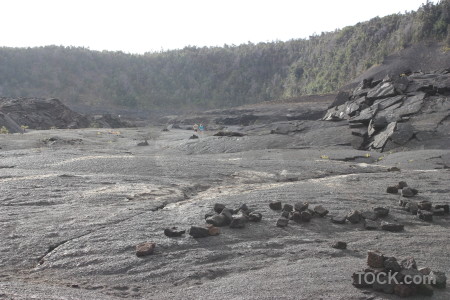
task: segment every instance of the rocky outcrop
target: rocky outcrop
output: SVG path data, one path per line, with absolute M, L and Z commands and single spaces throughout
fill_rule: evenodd
M 119 118 L 109 114 L 104 115 L 86 116 L 71 110 L 58 99 L 22 98 L 0 98 L 0 127 L 4 126 L 11 133 L 21 132 L 23 127 L 34 129 L 49 129 L 53 128 L 64 129 L 95 127 L 101 128 L 105 127 L 109 128 L 130 127 L 129 123 L 123 121 Z
M 382 80 L 365 79 L 350 93 L 341 92 L 335 101 L 333 107 L 329 108 L 322 120 L 333 121 L 348 120 L 349 126 L 354 137 L 353 146 L 358 149 L 385 151 L 400 147 L 407 148 L 416 148 L 426 146 L 445 148 L 450 147 L 450 102 L 448 98 L 450 94 L 450 69 L 425 74 L 421 73 L 402 74 L 394 78 L 387 76 Z

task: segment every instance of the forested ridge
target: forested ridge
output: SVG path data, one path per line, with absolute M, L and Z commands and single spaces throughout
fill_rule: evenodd
M 444 0 L 437 4 L 427 3 L 414 12 L 407 12 L 374 19 L 335 31 L 312 36 L 307 39 L 298 39 L 282 42 L 235 45 L 225 45 L 221 47 L 186 47 L 182 49 L 136 55 L 119 52 L 93 51 L 86 48 L 54 46 L 31 48 L 0 48 L 0 97 L 56 97 L 68 103 L 101 106 L 125 106 L 130 108 L 155 109 L 184 109 L 224 107 L 277 99 L 289 98 L 301 95 L 332 92 L 370 67 L 380 63 L 384 57 L 416 43 L 433 41 L 443 42 L 444 51 L 450 50 L 450 0 Z

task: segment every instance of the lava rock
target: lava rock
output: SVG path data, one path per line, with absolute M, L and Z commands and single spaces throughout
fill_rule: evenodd
M 189 235 L 190 235 L 194 238 L 201 238 L 208 237 L 209 235 L 209 229 L 204 227 L 196 226 L 191 226 L 190 230 L 189 231 Z
M 377 222 L 367 219 L 365 220 L 364 221 L 364 228 L 368 230 L 375 230 L 379 228 L 377 227 L 379 227 Z
M 233 216 L 233 218 L 230 224 L 230 228 L 238 228 L 240 229 L 245 228 L 245 224 L 248 221 L 246 217 L 242 216 Z
M 431 211 L 432 207 L 432 203 L 429 201 L 425 200 L 418 202 L 418 208 L 421 210 Z
M 283 209 L 283 211 L 292 212 L 294 210 L 292 205 L 288 204 L 284 204 Z
M 413 257 L 409 257 L 404 259 L 400 262 L 400 264 L 402 268 L 407 270 L 410 269 L 417 269 L 417 264 L 414 258 Z
M 329 211 L 322 207 L 324 206 L 320 205 L 319 205 L 314 207 L 314 212 L 321 217 L 323 217 L 328 214 Z
M 419 207 L 418 209 L 418 204 L 415 202 L 408 202 L 408 204 L 406 206 L 407 212 L 408 210 L 411 214 L 416 215 L 418 211 Z
M 291 213 L 287 211 L 282 211 L 281 217 L 288 219 L 292 218 L 291 217 Z
M 381 229 L 386 231 L 395 232 L 399 232 L 404 230 L 404 226 L 403 224 L 395 223 L 386 222 L 382 222 L 381 225 Z
M 229 211 L 231 210 L 229 210 L 225 208 L 225 210 L 224 208 L 220 214 L 222 216 L 223 216 L 226 222 L 226 225 L 230 224 L 232 220 L 232 212 Z
M 361 219 L 361 215 L 359 211 L 357 210 L 352 210 L 347 216 L 347 220 L 352 223 L 354 224 L 359 223 Z
M 402 196 L 405 197 L 413 197 L 415 195 L 413 191 L 410 187 L 404 187 L 402 190 Z
M 402 181 L 401 181 L 397 184 L 397 188 L 401 190 L 402 189 L 409 186 L 408 185 L 406 182 Z
M 398 187 L 394 186 L 391 186 L 387 187 L 387 188 L 386 192 L 392 194 L 398 194 Z
M 435 209 L 443 209 L 445 214 L 449 214 L 449 204 L 442 204 L 440 205 L 435 205 Z
M 278 220 L 276 224 L 276 226 L 281 227 L 286 227 L 288 224 L 289 220 L 285 218 L 282 218 L 278 219 Z
M 336 249 L 340 249 L 342 250 L 347 249 L 347 244 L 346 242 L 338 241 L 334 243 L 331 247 Z
M 430 276 L 431 281 L 433 286 L 434 286 L 437 288 L 442 288 L 440 289 L 446 288 L 446 282 L 447 278 L 445 273 L 444 272 L 436 271 L 431 271 Z
M 374 250 L 376 251 L 369 250 L 368 252 L 367 263 L 370 267 L 375 268 L 383 268 L 384 266 L 384 256 L 381 252 Z
M 224 204 L 216 203 L 214 204 L 214 208 L 213 208 L 216 213 L 220 214 L 222 211 L 222 210 L 226 208 L 226 206 Z
M 225 226 L 229 224 L 229 223 L 226 217 L 222 214 L 215 215 L 206 219 L 206 223 L 211 224 L 214 226 L 219 227 Z
M 345 224 L 347 217 L 345 216 L 334 216 L 331 218 L 331 222 L 337 224 Z
M 368 210 L 366 211 L 361 212 L 361 217 L 364 219 L 366 219 L 374 221 L 377 219 L 377 216 L 375 212 L 373 211 Z
M 216 236 L 220 234 L 220 229 L 218 227 L 212 226 L 208 226 L 208 234 L 211 236 Z
M 143 242 L 145 243 L 138 244 L 136 247 L 136 256 L 138 257 L 142 257 L 147 256 L 153 254 L 154 250 L 154 249 L 156 246 L 156 244 L 152 242 Z
M 429 275 L 431 273 L 431 269 L 428 267 L 421 267 L 423 268 L 419 268 L 418 270 L 421 274 L 425 275 Z
M 190 139 L 198 139 L 199 137 L 197 135 L 193 134 L 193 135 L 188 138 Z
M 431 285 L 427 284 L 421 284 L 417 286 L 417 292 L 419 295 L 428 296 L 433 296 L 434 292 L 434 291 Z
M 389 283 L 388 280 L 388 276 L 384 275 L 386 276 L 379 276 L 375 281 L 373 284 L 372 288 L 376 291 L 382 292 L 388 294 L 393 294 L 394 292 L 394 287 L 395 287 L 394 283 Z
M 313 215 L 309 212 L 307 211 L 304 211 L 300 212 L 300 218 L 301 222 L 309 222 L 311 220 L 312 216 Z
M 417 214 L 419 218 L 420 219 L 424 221 L 430 222 L 433 221 L 433 213 L 425 210 L 418 210 Z
M 164 234 L 168 237 L 179 237 L 185 234 L 185 230 L 178 230 L 177 227 L 171 227 L 173 228 L 168 228 L 164 229 Z
M 251 222 L 260 222 L 262 218 L 262 214 L 257 212 L 250 212 L 248 216 L 248 220 Z
M 373 209 L 377 217 L 383 218 L 387 216 L 389 213 L 389 209 L 384 207 L 377 207 L 373 208 Z
M 299 212 L 300 212 L 304 211 L 308 209 L 309 203 L 305 202 L 307 203 L 301 203 L 299 202 L 294 205 L 295 210 Z
M 282 205 L 281 201 L 276 201 L 274 202 L 270 202 L 269 205 L 270 209 L 275 210 L 280 210 L 282 209 Z
M 401 297 L 407 297 L 414 296 L 417 292 L 417 290 L 415 286 L 409 285 L 399 284 L 394 286 L 394 294 Z
M 384 268 L 388 271 L 398 272 L 401 271 L 401 267 L 402 268 L 395 257 L 386 257 L 384 261 Z

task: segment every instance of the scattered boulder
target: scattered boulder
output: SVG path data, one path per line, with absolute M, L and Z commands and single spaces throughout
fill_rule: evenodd
M 347 249 L 347 244 L 346 242 L 338 241 L 331 245 L 332 248 L 344 250 Z
M 243 137 L 244 135 L 243 133 L 228 131 L 220 131 L 215 134 L 212 136 L 227 137 Z
M 388 216 L 389 212 L 389 209 L 384 207 L 377 207 L 373 208 L 374 213 L 375 211 L 376 216 L 380 218 L 384 218 L 384 217 Z
M 250 212 L 248 216 L 248 220 L 251 222 L 260 222 L 262 219 L 262 214 L 257 212 Z
M 281 201 L 273 201 L 275 202 L 270 202 L 269 205 L 270 209 L 275 210 L 280 210 L 282 209 L 282 205 Z
M 283 211 L 292 212 L 294 210 L 292 205 L 288 204 L 284 204 L 283 209 Z
M 206 223 L 210 224 L 217 227 L 221 227 L 225 226 L 229 224 L 229 222 L 225 215 L 221 214 L 216 214 L 206 219 Z
M 324 206 L 320 205 L 319 205 L 314 207 L 314 212 L 321 217 L 323 217 L 328 214 L 329 211 L 322 207 Z
M 438 288 L 442 288 L 440 289 L 446 288 L 446 282 L 447 278 L 445 273 L 444 272 L 436 271 L 431 271 L 430 274 L 432 285 Z
M 178 230 L 177 227 L 171 227 L 173 228 L 168 228 L 164 229 L 164 234 L 168 237 L 179 237 L 185 234 L 185 230 Z
M 136 145 L 139 146 L 149 146 L 149 144 L 147 140 L 143 141 L 145 142 L 140 142 Z
M 387 187 L 387 188 L 386 192 L 392 194 L 398 194 L 398 187 L 394 186 L 391 186 Z
M 288 219 L 290 219 L 292 216 L 291 212 L 287 211 L 284 211 L 283 209 L 281 216 L 282 217 Z
M 374 230 L 378 229 L 379 226 L 377 222 L 374 221 L 369 219 L 365 219 L 364 222 L 364 228 L 368 230 Z
M 345 224 L 347 217 L 348 216 L 334 216 L 331 218 L 331 222 L 337 224 Z
M 413 197 L 415 195 L 413 190 L 409 187 L 404 187 L 402 190 L 402 196 L 405 197 Z
M 361 212 L 361 218 L 365 219 L 366 220 L 370 220 L 375 221 L 377 218 L 377 214 L 372 210 L 368 210 Z
M 219 203 L 215 203 L 214 206 L 214 208 L 213 208 L 216 213 L 221 214 L 219 213 L 223 212 L 221 211 L 227 207 L 223 204 Z
M 238 216 L 233 216 L 232 220 L 230 224 L 230 228 L 237 228 L 242 229 L 240 228 L 245 228 L 245 222 L 246 224 L 248 220 L 247 219 L 245 216 L 240 215 Z
M 306 202 L 306 203 L 299 202 L 294 205 L 294 209 L 299 212 L 301 212 L 307 210 L 309 206 L 309 203 Z
M 387 271 L 400 272 L 402 268 L 395 257 L 386 257 L 384 261 L 384 267 Z
M 190 235 L 194 238 L 202 238 L 210 236 L 209 231 L 209 229 L 204 227 L 196 226 L 191 226 L 190 230 L 189 231 L 189 235 Z
M 424 200 L 419 202 L 418 203 L 418 208 L 421 210 L 431 211 L 432 209 L 432 203 L 430 201 Z
M 381 229 L 386 231 L 395 232 L 399 232 L 404 230 L 404 225 L 402 224 L 397 223 L 385 222 L 383 221 L 381 224 Z
M 401 260 L 400 264 L 402 268 L 407 270 L 412 269 L 418 270 L 417 269 L 417 264 L 414 258 L 413 257 L 409 257 L 402 260 Z
M 188 138 L 190 139 L 198 139 L 199 137 L 197 135 L 193 134 L 193 135 Z
M 282 218 L 278 219 L 278 220 L 276 224 L 276 226 L 281 227 L 286 227 L 288 224 L 289 220 L 285 218 Z
M 435 209 L 443 209 L 443 210 L 445 214 L 449 214 L 449 204 L 442 204 L 438 205 L 435 205 Z
M 146 242 L 136 245 L 136 256 L 138 257 L 142 257 L 147 256 L 153 254 L 154 250 L 154 249 L 156 246 L 156 244 L 152 242 Z
M 427 284 L 421 284 L 417 285 L 417 291 L 419 295 L 428 296 L 433 296 L 434 292 L 434 291 L 431 285 Z
M 361 219 L 361 215 L 359 211 L 357 210 L 353 210 L 346 216 L 347 220 L 353 224 L 359 223 Z
M 380 252 L 376 250 L 375 251 L 371 250 L 368 251 L 367 263 L 369 267 L 376 268 L 383 268 L 384 266 L 384 255 Z
M 409 285 L 399 284 L 394 286 L 394 294 L 400 297 L 408 297 L 413 296 L 417 293 L 417 289 L 415 286 Z
M 424 221 L 431 222 L 433 219 L 433 213 L 429 211 L 423 210 L 418 210 L 417 214 L 419 218 L 420 219 Z
M 401 181 L 397 184 L 397 188 L 401 190 L 402 189 L 409 186 L 408 185 L 406 182 L 402 181 Z

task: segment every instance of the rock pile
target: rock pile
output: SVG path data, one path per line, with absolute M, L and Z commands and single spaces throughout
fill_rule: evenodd
M 403 297 L 413 296 L 417 295 L 432 296 L 434 292 L 433 287 L 438 288 L 446 288 L 446 276 L 444 272 L 437 271 L 433 271 L 429 268 L 418 268 L 414 258 L 410 257 L 399 261 L 394 257 L 385 256 L 380 251 L 368 251 L 367 263 L 369 267 L 359 272 L 353 273 L 352 277 L 354 286 L 358 288 L 372 288 L 376 291 L 382 292 L 388 294 L 394 294 Z
M 433 206 L 432 202 L 424 200 L 417 202 L 409 200 L 400 200 L 398 204 L 413 215 L 417 215 L 419 219 L 430 222 L 433 220 L 433 216 L 444 216 L 450 214 L 450 208 L 449 204 L 440 204 Z
M 327 215 L 329 211 L 325 209 L 322 205 L 316 205 L 313 210 L 309 208 L 309 203 L 305 202 L 306 203 L 299 202 L 294 205 L 288 204 L 283 204 L 279 201 L 275 201 L 268 204 L 272 210 L 281 210 L 281 217 L 277 221 L 276 225 L 279 227 L 286 227 L 291 219 L 292 221 L 298 223 L 305 223 L 310 221 L 314 217 L 323 217 Z
M 400 181 L 397 185 L 393 186 L 389 186 L 386 191 L 387 193 L 396 194 L 397 194 L 400 190 L 403 197 L 412 197 L 418 194 L 419 191 L 417 189 L 409 187 L 407 183 L 403 181 Z
M 214 206 L 214 212 L 209 213 L 205 215 L 206 223 L 218 227 L 228 226 L 231 228 L 245 228 L 245 224 L 248 222 L 259 222 L 262 218 L 262 214 L 252 210 L 248 208 L 246 204 L 241 205 L 239 208 L 235 209 L 226 208 L 224 204 L 216 203 Z
M 367 79 L 362 81 L 352 93 L 340 92 L 332 106 L 322 119 L 327 121 L 348 120 L 354 139 L 352 143 L 354 148 L 381 151 L 387 151 L 399 147 L 411 148 L 430 145 L 432 140 L 442 148 L 447 149 L 450 144 L 450 101 L 447 96 L 450 92 L 450 69 L 426 74 L 421 73 L 403 74 L 395 78 L 387 77 L 382 80 Z

